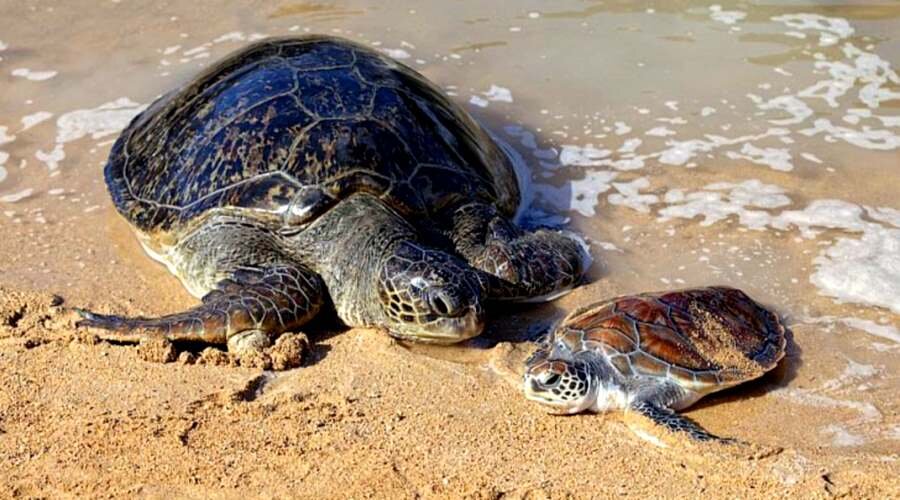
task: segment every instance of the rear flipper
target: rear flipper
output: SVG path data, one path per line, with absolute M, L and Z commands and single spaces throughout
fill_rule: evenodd
M 707 442 L 712 441 L 731 444 L 737 442 L 732 439 L 719 437 L 710 433 L 688 418 L 680 415 L 669 409 L 647 401 L 635 401 L 630 407 L 628 411 L 636 413 L 648 419 L 658 426 L 674 433 L 683 433 L 694 440 Z M 631 427 L 634 431 L 642 437 L 651 441 L 658 441 L 655 436 L 644 434 L 643 429 Z
M 315 315 L 324 301 L 324 284 L 318 275 L 300 265 L 292 264 L 270 264 L 263 268 L 242 268 L 231 273 L 231 277 L 219 282 L 216 288 L 203 297 L 201 304 L 187 311 L 155 318 L 128 318 L 112 315 L 103 315 L 77 309 L 82 318 L 75 326 L 97 328 L 108 331 L 100 337 L 113 340 L 136 341 L 150 337 L 160 337 L 170 340 L 183 340 L 222 344 L 227 343 L 229 351 L 239 354 L 249 351 L 257 351 L 269 345 L 273 336 L 299 327 Z

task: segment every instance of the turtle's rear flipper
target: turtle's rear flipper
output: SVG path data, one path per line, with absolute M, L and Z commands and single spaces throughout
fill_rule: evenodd
M 688 418 L 680 415 L 671 410 L 646 401 L 639 401 L 632 403 L 628 411 L 650 420 L 654 424 L 672 433 L 682 433 L 694 440 L 706 442 L 712 441 L 730 444 L 737 442 L 732 439 L 719 437 L 710 433 Z M 648 432 L 639 425 L 629 422 L 629 427 L 641 437 L 658 445 L 666 446 L 664 441 L 658 438 L 652 431 Z
M 161 337 L 171 340 L 184 340 L 214 343 L 228 343 L 230 348 L 234 346 L 251 348 L 266 337 L 296 328 L 314 316 L 322 304 L 324 295 L 324 286 L 319 276 L 297 265 L 273 265 L 263 269 L 242 269 L 232 273 L 232 277 L 218 283 L 217 288 L 203 297 L 201 304 L 187 311 L 155 318 L 129 318 L 112 315 L 103 315 L 75 309 L 84 318 L 75 325 L 106 330 L 100 337 L 112 340 L 137 341 L 149 337 Z

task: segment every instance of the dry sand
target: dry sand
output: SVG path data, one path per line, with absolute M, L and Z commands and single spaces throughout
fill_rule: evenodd
M 799 436 L 809 421 L 846 419 L 845 412 L 784 405 L 765 394 L 790 379 L 792 355 L 785 360 L 786 367 L 740 390 L 730 391 L 689 414 L 712 431 L 754 443 L 746 447 L 696 446 L 678 441 L 668 449 L 656 448 L 633 435 L 616 415 L 547 416 L 501 376 L 507 367 L 517 368 L 529 345 L 505 343 L 487 349 L 485 340 L 468 347 L 442 349 L 445 359 L 430 355 L 440 348 L 408 348 L 375 331 L 356 330 L 320 335 L 306 364 L 298 369 L 275 373 L 234 367 L 145 362 L 135 346 L 106 344 L 72 329 L 73 316 L 48 293 L 3 290 L 0 306 L 0 366 L 0 497 L 207 497 L 578 498 L 629 495 L 655 497 L 774 497 L 778 496 L 884 498 L 896 493 L 897 464 L 876 453 L 841 453 Z M 514 311 L 500 330 L 525 328 L 536 316 Z

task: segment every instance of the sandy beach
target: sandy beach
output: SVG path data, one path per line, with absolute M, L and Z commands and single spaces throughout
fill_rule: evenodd
M 0 498 L 609 498 L 773 498 L 888 498 L 900 496 L 900 155 L 899 7 L 893 2 L 794 3 L 566 2 L 423 2 L 404 6 L 362 1 L 318 2 L 6 2 L 0 5 L 0 320 Z M 302 329 L 311 346 L 300 368 L 278 372 L 231 365 L 201 345 L 177 345 L 170 363 L 153 346 L 104 341 L 75 327 L 72 306 L 125 315 L 158 315 L 182 310 L 196 303 L 172 274 L 148 257 L 109 199 L 101 171 L 118 132 L 148 104 L 231 51 L 263 37 L 325 32 L 368 44 L 414 68 L 440 86 L 506 146 L 521 170 L 525 196 L 520 222 L 575 230 L 588 241 L 594 262 L 584 286 L 551 303 L 493 307 L 483 336 L 449 347 L 404 344 L 376 331 L 345 328 L 329 317 Z M 684 413 L 711 431 L 749 443 L 741 446 L 698 445 L 676 439 L 663 449 L 633 435 L 619 414 L 554 417 L 524 398 L 519 387 L 523 362 L 552 325 L 576 307 L 623 294 L 717 284 L 739 287 L 780 315 L 790 329 L 787 355 L 779 367 L 762 378 L 704 399 Z

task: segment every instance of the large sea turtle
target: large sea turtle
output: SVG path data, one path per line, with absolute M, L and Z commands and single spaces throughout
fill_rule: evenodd
M 227 344 L 234 351 L 259 350 L 275 335 L 302 326 L 329 300 L 347 325 L 378 327 L 399 338 L 450 344 L 478 335 L 484 327 L 484 302 L 489 299 L 527 300 L 553 297 L 574 286 L 584 272 L 584 251 L 578 242 L 552 229 L 524 230 L 511 221 L 521 200 L 511 160 L 468 114 L 417 72 L 369 48 L 339 38 L 314 36 L 262 40 L 230 55 L 177 90 L 161 97 L 132 121 L 113 146 L 104 174 L 116 209 L 132 224 L 149 255 L 164 263 L 202 303 L 187 311 L 157 318 L 127 318 L 83 312 L 81 325 L 109 330 L 108 336 L 135 338 L 149 336 Z
M 524 386 L 526 397 L 544 405 L 553 413 L 603 412 L 617 409 L 638 414 L 671 431 L 682 432 L 697 440 L 716 440 L 720 439 L 674 411 L 684 409 L 706 395 L 758 377 L 775 367 L 785 352 L 785 331 L 777 317 L 739 290 L 724 286 L 620 297 L 578 309 L 565 318 L 527 362 Z M 643 433 L 638 426 L 638 433 L 653 440 L 655 435 Z

